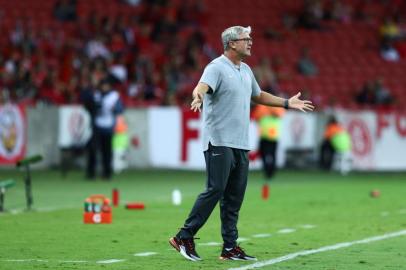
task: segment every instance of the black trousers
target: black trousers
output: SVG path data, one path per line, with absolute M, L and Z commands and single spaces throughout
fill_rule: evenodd
M 218 202 L 220 201 L 221 225 L 221 232 L 225 247 L 235 247 L 238 236 L 237 223 L 241 206 L 243 201 L 247 183 L 249 161 L 248 158 L 248 151 L 244 150 L 227 147 L 209 145 L 209 149 L 204 153 L 206 164 L 207 179 L 205 191 L 199 195 L 183 227 L 180 231 L 177 236 L 181 238 L 190 238 L 194 236 L 207 220 Z
M 88 153 L 87 172 L 86 170 L 87 177 L 91 178 L 95 177 L 96 168 L 97 162 L 97 156 L 99 152 L 101 153 L 102 163 L 102 169 L 103 167 L 102 176 L 105 178 L 110 178 L 112 174 L 112 140 L 113 134 L 111 131 L 102 129 L 94 128 L 93 130 L 93 134 L 88 144 Z
M 260 153 L 263 164 L 263 170 L 266 178 L 269 180 L 273 177 L 276 171 L 276 159 L 277 145 L 277 141 L 273 141 L 261 139 L 260 142 Z
M 328 140 L 324 140 L 321 146 L 320 153 L 320 159 L 319 164 L 320 162 L 320 167 L 325 170 L 331 170 L 332 168 L 335 152 L 335 151 L 330 141 Z

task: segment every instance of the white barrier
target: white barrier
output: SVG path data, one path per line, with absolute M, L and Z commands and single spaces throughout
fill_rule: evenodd
M 200 128 L 201 124 L 200 114 L 194 113 L 188 110 L 182 110 L 176 107 L 155 107 L 146 109 L 129 109 L 124 113 L 128 124 L 131 143 L 129 154 L 129 161 L 130 167 L 144 167 L 186 169 L 204 169 L 205 165 L 202 150 L 202 145 Z M 341 110 L 336 112 L 336 116 L 350 132 L 353 144 L 353 170 L 406 170 L 406 158 L 402 157 L 406 149 L 406 115 L 393 113 L 385 114 L 368 111 L 354 112 Z M 278 154 L 279 166 L 283 166 L 285 158 L 285 151 L 292 149 L 317 149 L 321 139 L 324 115 L 315 113 L 303 113 L 288 111 L 283 119 L 279 151 Z M 48 123 L 47 129 L 43 128 L 44 122 L 37 122 L 42 117 L 34 115 L 45 112 L 41 110 L 32 109 L 28 115 L 28 123 L 29 131 L 27 153 L 31 153 L 45 143 L 55 145 L 61 139 L 57 139 L 58 122 Z M 252 149 L 250 156 L 254 158 L 257 145 L 257 124 L 252 120 L 250 127 L 250 145 Z M 50 157 L 49 162 L 55 161 L 57 147 L 48 147 L 46 152 L 39 153 Z M 251 168 L 259 168 L 261 162 L 257 159 L 251 161 Z M 33 135 L 45 130 L 49 131 L 44 139 L 44 133 L 41 137 Z M 31 123 L 31 119 L 37 119 L 35 123 Z M 62 112 L 59 117 L 65 117 Z M 59 119 L 59 122 L 67 120 Z M 65 135 L 70 133 L 61 132 Z
M 337 116 L 351 134 L 353 146 L 352 150 L 353 162 L 353 168 L 360 170 L 406 170 L 406 158 L 403 156 L 406 151 L 406 116 L 398 113 L 353 112 L 344 111 L 338 111 Z

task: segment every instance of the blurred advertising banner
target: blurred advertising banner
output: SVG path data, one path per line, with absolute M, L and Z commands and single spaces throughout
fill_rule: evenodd
M 195 113 L 189 110 L 182 110 L 176 107 L 168 108 L 163 108 L 158 107 L 149 109 L 148 113 L 149 125 L 148 131 L 149 135 L 149 148 L 151 167 L 173 168 L 188 169 L 203 169 L 205 165 L 202 149 L 202 144 L 200 130 L 201 121 L 199 113 Z
M 343 123 L 351 135 L 352 139 L 352 148 L 353 168 L 357 170 L 378 170 L 382 171 L 399 170 L 406 170 L 406 159 L 404 156 L 406 149 L 406 115 L 393 112 L 388 113 L 378 112 L 362 112 L 340 111 L 337 114 L 338 119 Z
M 91 136 L 92 132 L 91 130 L 90 117 L 87 111 L 81 106 L 77 106 L 62 106 L 59 110 L 59 128 L 58 143 L 59 147 L 63 148 L 76 147 L 83 147 L 87 143 Z
M 201 114 L 187 109 L 183 110 L 175 107 L 171 108 L 157 108 L 149 109 L 149 148 L 151 167 L 158 167 L 182 169 L 205 169 L 205 164 L 203 150 L 203 146 L 201 134 Z M 256 140 L 257 128 L 255 123 L 251 123 L 250 128 L 250 134 L 253 134 L 250 144 L 252 144 L 252 148 L 256 148 Z M 251 167 L 258 166 L 257 162 L 251 162 Z
M 152 107 L 144 109 L 127 109 L 124 115 L 128 124 L 128 132 L 130 147 L 127 156 L 129 167 L 136 168 L 154 168 L 193 169 L 203 170 L 205 166 L 201 133 L 201 114 L 176 107 Z M 334 113 L 338 119 L 350 133 L 352 141 L 352 157 L 354 170 L 370 170 L 374 171 L 397 170 L 406 170 L 406 159 L 402 156 L 406 150 L 406 115 L 397 113 L 378 113 L 370 111 L 351 111 L 339 110 Z M 277 155 L 277 162 L 279 167 L 287 166 L 292 157 L 300 161 L 307 157 L 298 155 L 303 152 L 317 155 L 324 127 L 320 119 L 323 114 L 288 111 L 282 119 L 281 132 Z M 86 111 L 80 106 L 63 106 L 59 112 L 59 147 L 66 147 L 78 146 L 86 143 L 91 134 L 89 117 Z M 20 115 L 24 118 L 24 113 L 17 107 L 11 106 L 6 113 L 3 106 L 1 125 L 2 144 L 0 152 L 3 161 L 6 154 L 15 153 L 20 143 L 14 143 L 15 149 L 9 146 L 13 132 L 10 123 Z M 250 136 L 250 169 L 259 169 L 261 165 L 258 153 L 258 126 L 255 121 L 251 120 L 249 132 Z M 22 120 L 16 126 L 24 126 Z
M 292 111 L 288 111 L 282 119 L 282 126 L 280 142 L 280 147 L 286 149 L 312 149 L 317 147 L 315 136 L 315 132 L 317 119 L 316 114 L 304 113 Z
M 205 169 L 205 163 L 202 148 L 201 127 L 202 123 L 200 113 L 193 112 L 188 109 L 183 110 L 175 107 L 171 108 L 157 108 L 149 108 L 149 140 L 148 138 L 151 167 L 157 167 L 187 169 Z M 280 143 L 281 146 L 278 152 L 278 165 L 284 164 L 284 150 L 292 148 L 306 149 L 316 147 L 316 141 L 314 137 L 316 119 L 315 115 L 291 112 L 288 112 L 284 118 Z M 250 143 L 250 168 L 255 169 L 261 168 L 258 153 L 258 127 L 255 121 L 251 120 L 249 133 L 250 137 Z
M 8 104 L 0 106 L 0 165 L 14 164 L 17 161 L 25 156 L 27 140 L 26 142 L 26 136 L 27 124 L 25 110 L 22 106 L 11 104 Z
M 142 168 L 151 167 L 150 163 L 149 138 L 149 129 L 150 123 L 148 115 L 150 110 L 144 109 L 138 108 L 140 109 L 127 109 L 124 113 L 125 118 L 128 125 L 129 146 L 128 153 L 128 163 L 129 167 L 136 168 Z

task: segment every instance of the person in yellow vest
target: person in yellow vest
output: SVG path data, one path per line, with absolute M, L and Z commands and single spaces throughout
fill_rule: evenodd
M 119 172 L 128 167 L 127 156 L 127 152 L 129 145 L 128 126 L 123 115 L 121 114 L 116 117 L 116 123 L 114 131 L 112 146 L 113 144 L 113 168 L 114 172 Z
M 346 174 L 350 169 L 350 154 L 352 145 L 351 138 L 349 134 L 345 129 L 337 120 L 334 116 L 331 116 L 327 124 L 324 134 L 324 139 L 321 147 L 320 160 L 321 167 L 326 170 L 337 169 L 343 174 Z
M 257 121 L 259 128 L 260 139 L 259 146 L 259 150 L 263 165 L 262 164 L 263 170 L 267 183 L 264 184 L 263 189 L 263 198 L 266 199 L 269 193 L 269 182 L 275 174 L 276 170 L 276 159 L 277 153 L 278 141 L 280 137 L 281 125 L 282 120 L 281 119 L 285 112 L 285 109 L 278 107 L 269 107 L 261 105 L 257 105 L 253 112 L 253 118 Z

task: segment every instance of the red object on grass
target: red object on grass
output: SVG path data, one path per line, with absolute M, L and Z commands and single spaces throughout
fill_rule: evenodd
M 268 184 L 264 184 L 262 187 L 262 199 L 267 200 L 269 197 L 269 188 Z
M 118 189 L 113 189 L 112 194 L 112 198 L 113 206 L 116 207 L 118 206 L 119 202 L 119 193 Z
M 144 203 L 140 202 L 134 202 L 130 203 L 127 203 L 126 205 L 126 209 L 133 210 L 141 210 L 145 209 L 145 207 Z

